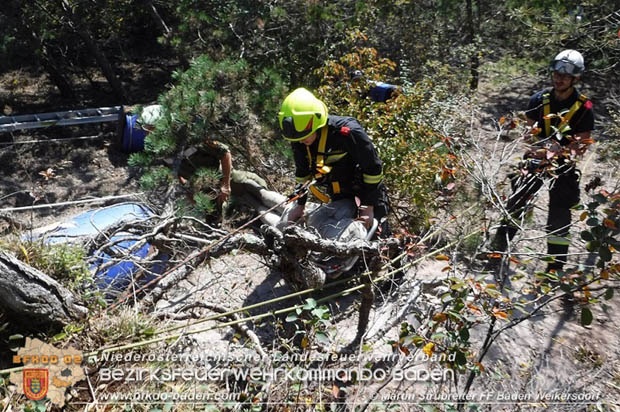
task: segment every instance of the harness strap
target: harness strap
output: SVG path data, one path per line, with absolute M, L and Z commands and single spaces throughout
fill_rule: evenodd
M 339 194 L 341 191 L 340 185 L 338 181 L 332 181 L 332 189 L 334 194 Z
M 328 195 L 320 190 L 316 185 L 313 184 L 309 186 L 309 189 L 313 194 L 316 197 L 323 203 L 329 203 L 330 199 L 329 195 Z
M 562 133 L 569 123 L 574 114 L 578 111 L 585 102 L 587 102 L 587 97 L 581 93 L 578 99 L 577 99 L 566 114 L 562 118 L 562 120 L 558 126 L 557 129 Z M 548 92 L 547 92 L 542 95 L 543 101 L 543 110 L 545 126 L 545 136 L 548 137 L 551 135 L 551 119 L 549 115 L 550 113 L 550 96 Z
M 326 147 L 328 131 L 328 127 L 322 127 L 321 132 L 317 153 L 316 166 L 316 172 L 315 177 L 319 178 L 327 174 L 332 170 L 331 166 L 326 165 L 325 162 Z M 320 201 L 324 203 L 329 203 L 330 199 L 329 195 L 320 190 L 315 184 L 310 185 L 309 189 Z M 309 148 L 308 149 L 308 153 L 311 159 Z M 340 193 L 338 192 L 334 191 L 334 193 Z
M 565 127 L 569 124 L 570 120 L 575 113 L 576 112 L 580 109 L 583 104 L 588 99 L 582 93 L 579 97 L 571 107 L 568 113 L 564 116 L 562 121 L 558 127 L 558 130 L 560 130 L 560 132 L 563 132 Z
M 327 174 L 331 171 L 331 167 L 325 165 L 325 159 L 328 128 L 324 126 L 321 130 L 321 134 L 318 147 L 316 165 L 317 172 L 321 174 Z

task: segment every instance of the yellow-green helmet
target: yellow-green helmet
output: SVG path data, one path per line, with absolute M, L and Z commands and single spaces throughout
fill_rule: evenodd
M 279 124 L 283 136 L 286 140 L 293 141 L 299 141 L 303 140 L 322 127 L 326 125 L 328 113 L 326 105 L 320 100 L 315 97 L 311 92 L 304 88 L 298 88 L 288 95 L 283 102 L 278 116 Z

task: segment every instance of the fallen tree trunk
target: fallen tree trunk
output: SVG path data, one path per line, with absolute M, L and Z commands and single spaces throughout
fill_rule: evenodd
M 44 273 L 20 261 L 7 253 L 0 251 L 0 306 L 10 315 L 15 318 L 28 320 L 28 324 L 35 325 L 65 325 L 73 321 L 85 318 L 88 312 L 87 308 L 80 305 L 74 295 L 56 281 Z
M 370 242 L 361 239 L 349 242 L 341 242 L 327 239 L 323 239 L 296 225 L 291 225 L 282 232 L 275 228 L 271 227 L 264 227 L 265 234 L 282 240 L 288 248 L 325 253 L 335 256 L 347 257 L 356 256 L 365 256 L 369 257 L 385 255 L 399 250 L 402 246 L 402 241 L 396 238 L 391 238 L 383 240 Z

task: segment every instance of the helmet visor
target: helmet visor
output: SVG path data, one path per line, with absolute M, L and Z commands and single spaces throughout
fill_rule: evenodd
M 554 60 L 551 65 L 551 70 L 556 71 L 560 73 L 568 74 L 574 76 L 580 75 L 582 71 L 581 68 L 570 62 L 563 60 Z
M 293 117 L 286 117 L 282 119 L 281 128 L 282 134 L 285 139 L 291 141 L 301 141 L 313 132 L 312 127 L 312 116 L 305 129 L 298 132 L 295 127 L 295 123 Z

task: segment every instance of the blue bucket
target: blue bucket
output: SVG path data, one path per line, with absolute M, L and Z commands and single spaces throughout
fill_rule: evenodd
M 144 142 L 147 132 L 141 128 L 136 126 L 138 115 L 127 114 L 125 121 L 125 127 L 123 133 L 122 145 L 123 151 L 130 153 L 138 152 L 144 150 Z

